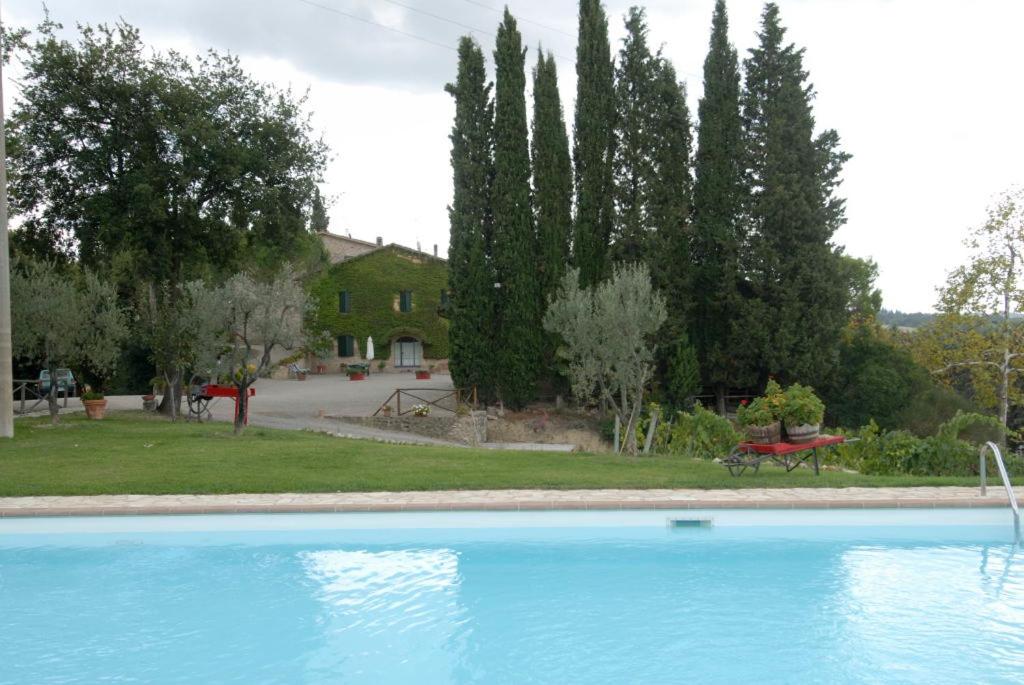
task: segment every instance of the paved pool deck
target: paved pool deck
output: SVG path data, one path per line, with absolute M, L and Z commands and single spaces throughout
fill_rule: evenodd
M 633 490 L 496 490 L 399 492 L 242 494 L 208 495 L 123 495 L 12 497 L 0 498 L 0 517 L 187 514 L 226 513 L 447 511 L 588 510 L 744 508 L 755 509 L 945 508 L 1006 507 L 1008 503 L 1004 488 L 989 486 L 987 496 L 981 496 L 978 488 L 953 487 L 855 488 L 803 488 L 708 490 L 684 489 Z

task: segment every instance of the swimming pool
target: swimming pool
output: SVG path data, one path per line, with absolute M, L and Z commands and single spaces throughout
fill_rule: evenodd
M 245 515 L 0 520 L 0 683 L 133 682 L 176 683 L 911 683 L 1024 683 L 1024 556 L 1014 547 L 1007 509 L 952 510 L 702 511 Z

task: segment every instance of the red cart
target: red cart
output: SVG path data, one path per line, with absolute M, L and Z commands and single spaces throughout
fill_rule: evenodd
M 239 411 L 238 402 L 239 394 L 237 388 L 233 385 L 225 385 L 213 383 L 191 383 L 187 397 L 190 418 L 194 416 L 200 422 L 205 414 L 208 420 L 212 415 L 208 407 L 211 400 L 216 397 L 231 397 L 235 406 L 234 415 L 236 419 Z M 246 395 L 252 398 L 255 394 L 255 388 L 249 387 Z M 247 412 L 245 424 L 247 425 L 248 414 Z
M 787 473 L 813 458 L 814 475 L 820 474 L 819 448 L 832 448 L 847 441 L 843 436 L 822 435 L 812 441 L 801 443 L 781 442 L 764 444 L 741 442 L 722 462 L 733 476 L 739 476 L 748 468 L 752 468 L 756 474 L 764 461 L 771 460 L 786 468 Z

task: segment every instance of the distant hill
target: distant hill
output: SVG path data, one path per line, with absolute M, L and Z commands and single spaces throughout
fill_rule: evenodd
M 934 319 L 936 315 L 935 313 L 927 313 L 921 312 L 907 313 L 896 310 L 889 310 L 882 308 L 877 317 L 882 326 L 894 326 L 902 328 L 918 328 L 925 325 Z

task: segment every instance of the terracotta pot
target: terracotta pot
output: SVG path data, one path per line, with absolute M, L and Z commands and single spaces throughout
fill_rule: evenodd
M 155 411 L 157 403 L 154 395 L 142 395 L 143 409 L 145 411 Z
M 415 376 L 417 380 L 426 380 L 431 378 L 431 375 L 429 371 L 416 371 Z
M 297 380 L 301 381 L 305 381 L 307 378 L 307 374 L 303 372 L 301 372 L 297 374 Z
M 106 408 L 108 403 L 106 399 L 100 399 L 98 400 L 82 400 L 86 414 L 88 418 L 98 420 L 104 418 Z
M 391 417 L 392 413 L 392 409 L 388 408 L 386 408 L 381 410 L 381 413 L 383 417 Z
M 360 372 L 356 372 L 349 375 L 349 380 L 354 381 L 360 381 L 365 380 L 365 374 Z
M 796 443 L 804 443 L 813 441 L 819 437 L 820 428 L 820 424 L 810 424 L 792 425 L 786 424 L 787 439 L 791 442 Z
M 767 426 L 747 426 L 746 430 L 748 441 L 757 444 L 767 444 L 776 443 L 781 441 L 781 423 L 777 421 Z

